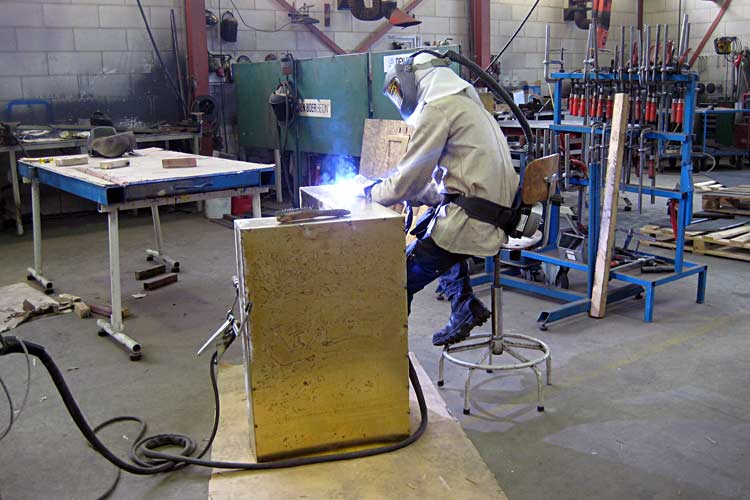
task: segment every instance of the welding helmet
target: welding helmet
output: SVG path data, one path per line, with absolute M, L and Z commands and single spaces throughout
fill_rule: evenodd
M 408 120 L 417 108 L 419 98 L 418 81 L 416 74 L 417 71 L 429 69 L 435 67 L 446 67 L 450 66 L 450 61 L 446 59 L 442 59 L 434 57 L 426 62 L 419 64 L 415 63 L 415 57 L 413 56 L 401 62 L 396 63 L 391 67 L 386 75 L 383 91 L 399 111 L 404 120 Z

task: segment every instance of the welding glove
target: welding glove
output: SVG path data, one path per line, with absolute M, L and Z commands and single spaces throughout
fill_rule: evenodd
M 359 174 L 354 177 L 353 182 L 354 187 L 356 196 L 365 198 L 370 199 L 371 195 L 371 191 L 374 186 L 383 181 L 379 179 L 374 180 Z

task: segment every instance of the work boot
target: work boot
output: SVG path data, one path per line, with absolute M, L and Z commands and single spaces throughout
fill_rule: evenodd
M 433 335 L 433 345 L 438 346 L 449 345 L 464 341 L 469 335 L 471 330 L 475 327 L 484 324 L 491 316 L 491 312 L 473 294 L 467 299 L 462 302 L 451 315 L 450 320 L 446 326 Z

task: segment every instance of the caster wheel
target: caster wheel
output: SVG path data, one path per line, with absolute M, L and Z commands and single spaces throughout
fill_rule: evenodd
M 487 373 L 490 374 L 494 373 L 494 371 L 492 370 L 486 370 Z
M 638 294 L 633 298 L 636 300 L 641 300 L 643 299 L 643 295 L 639 293 L 640 294 Z
M 469 415 L 470 413 L 470 409 L 463 409 L 463 414 L 465 415 Z
M 136 361 L 140 361 L 142 357 L 143 356 L 139 353 L 140 354 L 130 354 L 129 359 L 134 362 Z
M 180 272 L 180 268 L 179 264 L 175 264 L 172 268 L 172 272 L 176 273 Z
M 444 385 L 444 381 L 442 380 L 438 381 L 437 382 L 437 386 L 439 387 L 443 387 Z
M 52 295 L 54 293 L 54 289 L 52 288 L 48 288 L 44 290 L 44 293 L 48 295 Z
M 98 330 L 97 334 L 101 337 L 105 337 L 109 334 L 104 330 Z
M 31 275 L 29 275 L 31 274 L 27 275 L 26 279 L 29 281 L 34 281 L 35 278 Z
M 436 297 L 437 300 L 440 301 L 444 301 L 445 299 L 445 295 L 441 293 L 439 293 Z
M 539 412 L 543 412 L 545 411 L 544 406 L 537 406 L 537 411 Z
M 148 255 L 147 257 L 146 255 L 146 260 L 150 262 L 154 260 L 154 257 L 150 255 Z
M 538 327 L 540 331 L 548 331 L 548 326 L 546 324 L 542 324 Z

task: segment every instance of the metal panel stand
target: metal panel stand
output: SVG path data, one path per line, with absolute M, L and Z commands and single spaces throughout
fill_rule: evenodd
M 471 378 L 475 370 L 480 369 L 492 374 L 495 370 L 506 371 L 530 368 L 535 374 L 537 381 L 537 411 L 544 412 L 544 384 L 539 366 L 542 362 L 546 363 L 546 384 L 551 385 L 552 366 L 549 347 L 542 341 L 529 336 L 518 334 L 507 334 L 503 332 L 502 317 L 502 275 L 500 269 L 500 253 L 494 257 L 493 283 L 491 291 L 492 301 L 492 334 L 470 335 L 464 342 L 451 346 L 444 346 L 439 363 L 438 387 L 444 386 L 444 364 L 446 360 L 454 364 L 468 368 L 465 384 L 464 403 L 463 414 L 470 415 L 470 402 Z M 477 350 L 484 353 L 478 361 L 467 361 L 456 356 L 455 353 Z M 506 353 L 516 359 L 519 363 L 509 364 L 496 364 L 493 360 L 493 356 L 499 356 Z M 518 349 L 533 350 L 541 351 L 542 355 L 533 359 L 529 359 L 518 351 Z
M 122 310 L 121 283 L 119 245 L 119 218 L 117 208 L 107 212 L 108 218 L 109 251 L 110 265 L 111 311 L 110 322 L 98 320 L 99 332 L 100 336 L 109 335 L 111 339 L 121 345 L 129 354 L 131 360 L 135 361 L 140 359 L 142 355 L 140 344 L 124 333 Z
M 36 281 L 44 288 L 45 292 L 49 294 L 53 292 L 54 284 L 43 275 L 43 261 L 42 246 L 41 223 L 40 190 L 39 182 L 35 170 L 32 170 L 31 188 L 32 204 L 33 238 L 34 260 L 34 268 L 27 268 L 28 274 L 27 279 Z

